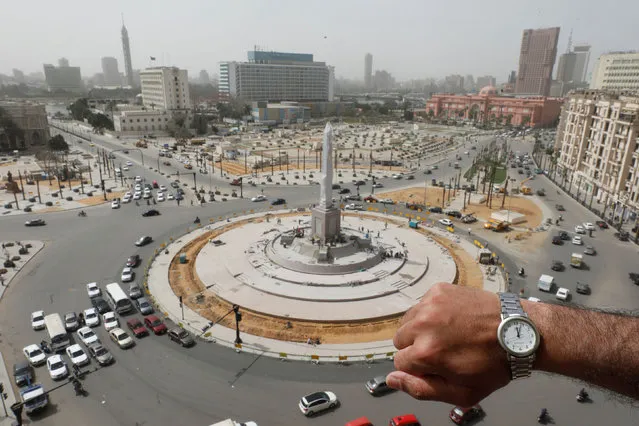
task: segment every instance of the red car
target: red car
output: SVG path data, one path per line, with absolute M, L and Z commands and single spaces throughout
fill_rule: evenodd
M 378 201 L 377 199 L 371 196 L 366 196 L 363 201 L 365 202 L 372 203 L 377 203 Z
M 405 414 L 407 415 L 397 416 L 391 419 L 388 426 L 422 426 L 414 414 Z
M 609 228 L 608 224 L 604 221 L 598 220 L 600 221 L 596 221 L 596 225 L 601 229 L 607 229 Z
M 357 419 L 350 421 L 345 424 L 345 426 L 373 426 L 373 425 L 367 417 L 362 417 Z
M 452 409 L 449 415 L 450 418 L 455 424 L 462 425 L 467 423 L 478 419 L 484 415 L 484 412 L 480 405 L 473 405 L 475 406 L 465 408 L 457 406 Z
M 130 331 L 138 338 L 149 335 L 147 330 L 140 321 L 140 320 L 136 318 L 132 318 L 132 319 L 127 320 L 126 324 Z
M 153 334 L 160 335 L 167 333 L 167 327 L 157 316 L 153 315 L 149 315 L 144 318 L 144 322 L 147 327 L 155 333 Z

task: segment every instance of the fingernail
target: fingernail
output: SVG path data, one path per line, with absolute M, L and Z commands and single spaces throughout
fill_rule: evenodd
M 389 373 L 386 378 L 386 384 L 390 387 L 394 389 L 398 389 L 400 385 L 400 381 L 396 376 L 395 374 L 391 373 Z

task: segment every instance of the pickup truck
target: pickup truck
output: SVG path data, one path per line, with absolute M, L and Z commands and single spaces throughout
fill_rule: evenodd
M 39 411 L 43 409 L 47 406 L 49 401 L 47 395 L 44 390 L 43 386 L 40 384 L 33 384 L 33 385 L 20 389 L 20 394 L 23 404 L 25 410 L 28 415 Z

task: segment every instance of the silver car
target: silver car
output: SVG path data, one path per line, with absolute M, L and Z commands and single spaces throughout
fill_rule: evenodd
M 366 382 L 365 386 L 369 393 L 374 396 L 380 395 L 388 392 L 393 390 L 387 386 L 386 381 L 386 376 L 378 376 L 371 379 Z
M 90 345 L 89 344 L 88 348 L 90 355 L 97 360 L 100 365 L 103 366 L 111 364 L 114 360 L 111 354 L 102 344 L 98 343 L 94 343 Z
M 134 300 L 139 298 L 143 296 L 143 294 L 142 290 L 139 285 L 138 285 L 134 283 L 130 285 L 129 290 L 129 298 L 133 299 Z
M 138 309 L 142 315 L 148 315 L 153 313 L 154 312 L 154 308 L 153 307 L 148 300 L 145 297 L 141 297 L 136 300 L 135 301 L 137 305 Z

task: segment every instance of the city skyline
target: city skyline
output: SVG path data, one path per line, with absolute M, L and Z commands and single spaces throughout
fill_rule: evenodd
M 487 6 L 464 1 L 454 6 L 422 4 L 418 2 L 407 2 L 401 8 L 382 2 L 369 2 L 365 8 L 358 2 L 340 4 L 340 14 L 335 16 L 330 5 L 299 5 L 292 2 L 272 14 L 266 5 L 253 1 L 241 6 L 187 3 L 180 9 L 160 7 L 165 1 L 155 2 L 153 24 L 149 24 L 147 2 L 132 4 L 118 0 L 97 21 L 75 0 L 62 0 L 54 4 L 40 3 L 29 16 L 30 24 L 40 28 L 39 34 L 48 34 L 37 39 L 26 37 L 15 39 L 0 48 L 3 60 L 0 72 L 10 75 L 14 67 L 28 73 L 38 70 L 53 58 L 66 56 L 88 76 L 100 72 L 100 57 L 113 55 L 124 65 L 120 34 L 122 10 L 128 27 L 134 68 L 141 69 L 151 66 L 150 56 L 156 57 L 155 65 L 178 66 L 189 70 L 193 76 L 203 69 L 213 73 L 222 61 L 240 60 L 257 45 L 266 50 L 308 53 L 336 68 L 336 77 L 363 80 L 362 59 L 367 52 L 375 58 L 373 73 L 377 70 L 387 70 L 399 80 L 443 77 L 449 74 L 495 75 L 499 81 L 505 81 L 509 72 L 517 67 L 522 30 L 527 28 L 562 27 L 557 51 L 564 52 L 572 29 L 574 44 L 587 43 L 593 46 L 590 66 L 602 52 L 639 49 L 639 30 L 632 22 L 633 12 L 639 12 L 639 5 L 628 3 L 623 5 L 625 13 L 614 17 L 598 13 L 574 2 L 558 3 L 545 0 L 511 10 L 503 0 L 494 0 Z M 8 24 L 2 29 L 9 34 L 17 32 L 24 23 L 24 9 L 12 8 L 6 11 Z M 174 22 L 189 22 L 188 31 L 165 31 Z M 214 26 L 209 25 L 209 16 L 222 14 L 226 18 Z M 245 31 L 238 31 L 230 23 L 242 20 Z M 64 26 L 50 16 L 67 16 Z M 488 32 L 484 26 L 488 20 L 498 23 Z M 92 35 L 86 38 L 78 37 L 78 32 Z M 450 24 L 454 21 L 464 23 L 461 27 Z M 388 27 L 387 31 L 378 31 L 382 26 Z

